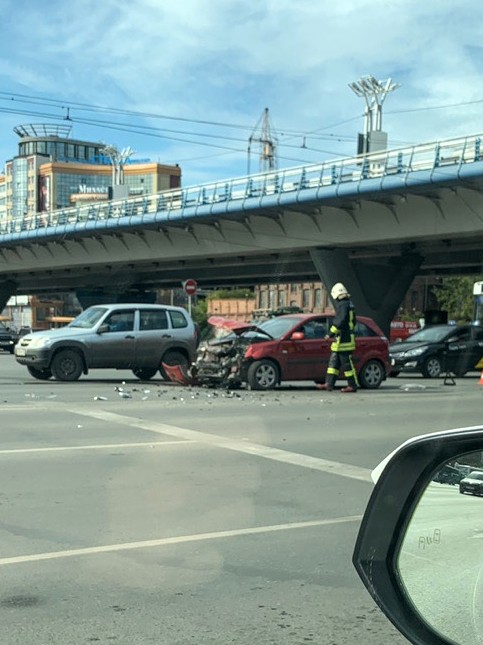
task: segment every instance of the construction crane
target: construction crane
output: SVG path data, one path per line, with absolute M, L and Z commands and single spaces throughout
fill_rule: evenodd
M 251 152 L 253 143 L 259 143 L 259 173 L 268 172 L 277 168 L 276 152 L 277 144 L 277 140 L 272 128 L 269 115 L 269 108 L 265 108 L 253 131 L 248 140 L 248 159 L 247 174 L 250 174 L 251 168 Z

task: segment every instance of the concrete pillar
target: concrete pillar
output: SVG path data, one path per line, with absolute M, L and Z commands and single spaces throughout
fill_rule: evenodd
M 335 282 L 342 282 L 350 292 L 358 315 L 372 317 L 389 338 L 390 324 L 406 294 L 423 260 L 419 254 L 410 254 L 383 260 L 350 260 L 346 252 L 342 249 L 314 249 L 311 253 L 312 259 L 322 281 L 329 292 Z
M 15 282 L 11 280 L 4 280 L 0 282 L 0 313 L 2 312 L 11 296 L 16 294 L 16 288 L 17 286 Z

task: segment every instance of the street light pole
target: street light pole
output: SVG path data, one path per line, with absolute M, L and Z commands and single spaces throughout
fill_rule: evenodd
M 391 78 L 381 82 L 372 76 L 363 76 L 357 81 L 349 83 L 349 86 L 358 97 L 363 98 L 365 102 L 364 125 L 364 129 L 362 145 L 359 146 L 358 154 L 372 152 L 386 146 L 387 142 L 387 134 L 382 132 L 382 106 L 388 94 L 400 87 L 400 84 L 393 83 Z M 374 133 L 381 133 L 375 136 Z

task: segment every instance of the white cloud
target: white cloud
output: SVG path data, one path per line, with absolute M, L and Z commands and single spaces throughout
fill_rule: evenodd
M 325 0 L 183 0 L 135 0 L 131 2 L 80 0 L 74 4 L 52 0 L 47 7 L 31 0 L 5 1 L 3 14 L 7 15 L 6 36 L 0 43 L 0 77 L 2 90 L 182 117 L 254 125 L 266 105 L 278 130 L 310 131 L 361 116 L 364 106 L 346 85 L 366 73 L 400 82 L 403 86 L 387 99 L 384 110 L 384 125 L 392 141 L 423 141 L 481 130 L 481 105 L 412 113 L 405 110 L 483 98 L 481 33 L 483 7 L 467 0 L 455 4 L 450 0 L 340 0 L 336 3 Z M 74 135 L 132 145 L 142 157 L 184 159 L 185 181 L 244 173 L 247 155 L 213 157 L 219 150 L 187 143 L 137 136 L 127 132 L 109 131 L 77 124 Z M 224 130 L 196 124 L 144 119 L 143 124 L 188 131 L 215 132 L 241 138 L 241 142 L 218 140 L 218 144 L 245 151 L 249 131 Z M 328 131 L 351 136 L 351 141 L 310 141 L 312 147 L 345 155 L 354 152 L 356 132 L 362 128 L 362 117 Z M 315 162 L 328 155 L 281 147 L 282 156 Z M 0 137 L 0 159 L 11 157 L 15 140 Z M 9 129 L 11 124 L 35 119 L 0 115 L 0 127 Z M 195 140 L 195 136 L 171 133 L 173 137 Z M 121 122 L 134 123 L 134 117 L 122 117 Z M 300 136 L 290 142 L 300 146 L 303 141 Z M 112 119 L 98 114 L 89 117 Z

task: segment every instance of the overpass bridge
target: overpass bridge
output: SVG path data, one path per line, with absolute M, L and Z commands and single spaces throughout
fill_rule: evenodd
M 338 280 L 348 284 L 359 313 L 373 317 L 386 330 L 414 277 L 419 274 L 478 273 L 483 271 L 483 133 L 360 156 L 227 180 L 118 201 L 102 202 L 27 216 L 0 225 L 0 309 L 11 295 L 75 289 L 83 306 L 89 305 L 97 290 L 101 299 L 110 300 L 157 287 L 177 287 L 184 278 L 196 278 L 201 286 L 248 284 L 272 281 L 302 281 L 321 280 L 328 287 Z

